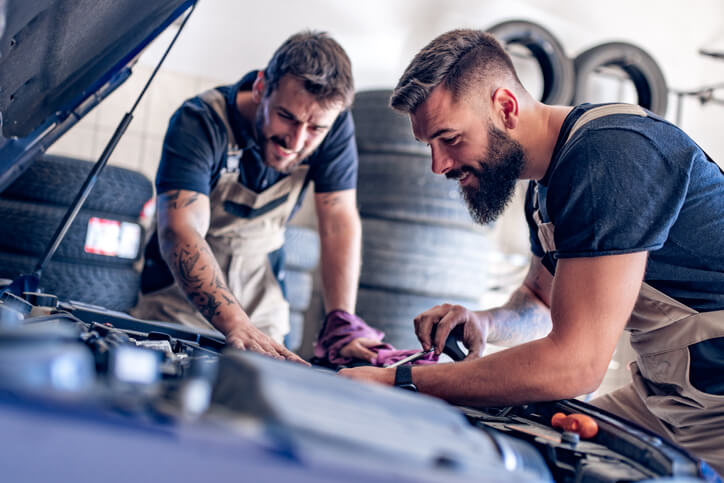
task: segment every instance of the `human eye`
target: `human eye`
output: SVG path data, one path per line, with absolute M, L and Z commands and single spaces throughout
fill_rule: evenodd
M 456 135 L 451 137 L 441 138 L 442 142 L 447 145 L 452 145 L 456 144 L 459 140 L 460 136 Z

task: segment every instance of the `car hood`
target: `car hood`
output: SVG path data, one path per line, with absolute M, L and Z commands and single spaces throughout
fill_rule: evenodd
M 177 18 L 195 4 L 196 0 L 0 0 L 0 192 L 13 181 L 29 164 L 36 155 L 43 151 L 119 85 L 130 75 L 130 66 L 141 51 Z

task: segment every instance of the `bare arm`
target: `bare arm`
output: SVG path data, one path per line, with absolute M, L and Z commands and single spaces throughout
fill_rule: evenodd
M 213 254 L 205 239 L 209 226 L 210 212 L 208 196 L 195 192 L 186 190 L 172 190 L 158 196 L 158 229 L 161 254 L 171 270 L 176 281 L 185 293 L 190 302 L 220 331 L 226 336 L 227 342 L 238 348 L 251 350 L 273 356 L 302 361 L 298 357 L 254 327 L 239 303 L 229 289 Z
M 526 343 L 477 359 L 454 364 L 446 364 L 414 368 L 412 373 L 414 381 L 420 391 L 440 397 L 454 403 L 484 406 L 551 400 L 572 397 L 594 390 L 602 379 L 618 339 L 630 315 L 639 292 L 646 264 L 647 252 L 634 253 L 591 258 L 559 259 L 551 293 L 552 330 L 546 337 Z M 375 370 L 364 368 L 360 371 L 344 370 L 347 376 L 391 384 L 395 373 L 387 369 Z
M 489 318 L 489 330 L 487 341 L 494 344 L 509 346 L 515 345 L 545 336 L 551 330 L 550 302 L 553 277 L 542 264 L 540 258 L 533 256 L 528 273 L 522 285 L 512 294 L 507 303 L 499 308 L 487 311 Z M 478 313 L 482 316 L 483 312 Z
M 507 346 L 515 345 L 545 336 L 552 329 L 549 309 L 553 277 L 542 264 L 540 257 L 533 257 L 525 280 L 504 305 L 500 307 L 473 312 L 460 305 L 443 304 L 432 308 L 417 316 L 414 321 L 416 334 L 424 349 L 435 347 L 436 353 L 440 353 L 450 332 L 458 325 L 463 325 L 463 342 L 469 350 L 468 358 L 472 359 L 481 356 L 487 342 Z M 434 325 L 436 326 L 435 341 L 430 337 Z
M 356 190 L 346 190 L 328 193 L 319 193 L 315 195 L 315 205 L 318 218 L 318 225 L 321 243 L 321 270 L 324 289 L 324 304 L 327 312 L 338 309 L 354 314 L 356 301 L 357 287 L 360 271 L 361 249 L 361 225 L 356 206 Z

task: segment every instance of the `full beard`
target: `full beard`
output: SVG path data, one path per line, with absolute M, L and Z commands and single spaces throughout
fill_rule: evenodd
M 447 173 L 449 178 L 459 178 L 462 173 L 471 173 L 477 180 L 477 186 L 460 186 L 460 190 L 473 220 L 480 224 L 487 224 L 496 220 L 503 212 L 510 202 L 515 191 L 516 183 L 526 163 L 526 159 L 522 146 L 503 132 L 491 126 L 488 131 L 488 147 L 486 158 L 479 163 L 479 170 L 469 166 Z

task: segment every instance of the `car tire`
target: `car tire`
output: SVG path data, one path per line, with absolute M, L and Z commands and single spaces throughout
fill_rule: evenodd
M 302 312 L 294 311 L 290 311 L 290 332 L 285 336 L 284 341 L 285 346 L 291 351 L 296 352 L 300 349 L 303 339 L 304 319 L 304 315 Z
M 315 269 L 319 261 L 320 249 L 320 242 L 317 230 L 298 226 L 288 225 L 285 231 L 285 243 L 284 247 L 285 263 L 285 268 L 303 271 L 311 271 Z
M 62 206 L 70 206 L 80 191 L 94 164 L 87 161 L 55 155 L 44 155 L 34 161 L 25 172 L 21 175 L 2 193 L 2 197 L 16 200 L 31 201 Z M 144 205 L 153 197 L 153 185 L 142 173 L 115 166 L 106 166 L 82 207 L 84 209 L 122 215 L 137 219 L 141 215 Z
M 357 92 L 351 109 L 355 125 L 356 138 L 359 152 L 364 153 L 382 153 L 424 155 L 429 155 L 429 148 L 414 138 L 409 117 L 392 109 L 389 105 L 389 100 L 393 90 L 384 89 L 380 90 L 370 90 Z
M 644 50 L 632 44 L 623 42 L 612 42 L 595 46 L 579 54 L 574 61 L 576 76 L 574 103 L 589 102 L 587 91 L 587 85 L 599 67 L 614 66 L 619 68 L 627 75 L 634 85 L 637 93 L 639 105 L 661 116 L 665 116 L 668 103 L 668 89 L 664 75 L 656 61 Z
M 551 32 L 536 23 L 520 20 L 513 20 L 496 24 L 486 30 L 493 35 L 505 46 L 512 44 L 520 45 L 529 50 L 539 65 L 543 78 L 543 90 L 540 101 L 549 105 L 568 105 L 573 97 L 575 82 L 575 71 L 572 61 L 566 54 L 561 44 Z
M 71 225 L 55 253 L 54 258 L 69 263 L 87 263 L 99 265 L 120 265 L 131 266 L 140 256 L 144 237 L 142 228 L 133 218 L 85 210 L 81 210 Z M 0 199 L 0 233 L 4 233 L 0 240 L 0 251 L 39 256 L 43 255 L 66 212 L 67 208 L 22 201 L 16 201 Z M 88 235 L 90 227 L 111 226 L 113 231 L 117 231 L 117 238 L 109 240 L 110 244 L 101 242 L 100 247 L 93 244 Z M 126 235 L 124 241 L 120 240 L 122 233 Z M 120 251 L 113 251 L 120 247 Z
M 408 221 L 426 224 L 437 224 L 462 227 L 470 227 L 473 223 L 456 182 L 447 179 L 430 171 L 431 161 L 429 157 L 372 153 L 361 153 L 358 180 L 358 200 L 360 212 L 362 216 L 382 219 Z
M 313 280 L 311 274 L 306 272 L 295 270 L 284 270 L 284 282 L 286 293 L 286 297 L 291 311 L 303 312 L 309 307 L 313 285 Z
M 140 276 L 133 268 L 76 264 L 59 261 L 50 261 L 41 276 L 39 286 L 42 291 L 56 295 L 62 301 L 68 301 L 72 300 L 100 306 L 113 310 L 126 311 L 136 305 Z M 1 252 L 0 257 L 0 277 L 13 279 L 22 274 L 30 273 L 35 267 L 37 261 L 34 257 Z
M 363 268 L 360 280 L 360 286 L 386 289 L 414 294 L 477 299 L 485 292 L 488 277 L 485 269 L 490 250 L 490 239 L 488 233 L 445 226 L 422 225 L 414 223 L 394 222 L 367 218 L 362 220 L 363 228 Z

